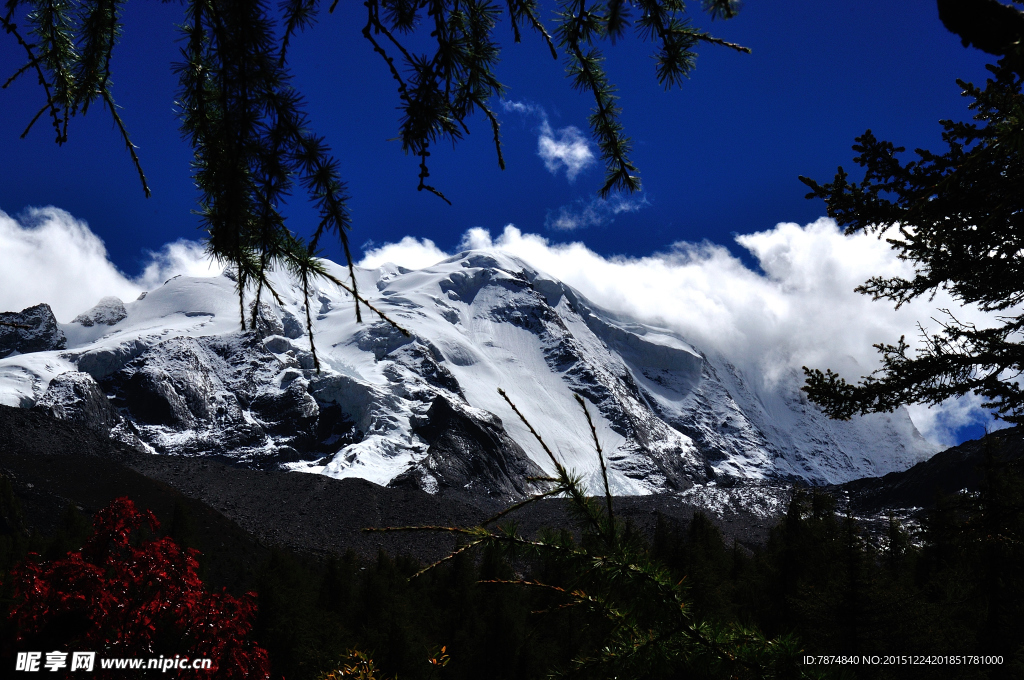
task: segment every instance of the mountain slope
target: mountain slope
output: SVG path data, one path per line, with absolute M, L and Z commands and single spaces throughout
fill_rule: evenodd
M 697 348 L 671 332 L 604 312 L 565 285 L 508 256 L 472 250 L 414 272 L 393 266 L 357 271 L 360 286 L 409 336 L 380 320 L 355 321 L 350 297 L 330 285 L 316 291 L 312 310 L 322 371 L 316 373 L 300 320 L 306 317 L 302 295 L 284 276 L 274 277 L 280 305 L 261 305 L 256 330 L 239 331 L 238 304 L 230 274 L 212 278 L 179 277 L 129 303 L 108 298 L 60 328 L 67 345 L 0 358 L 0 404 L 41 407 L 61 417 L 95 422 L 108 416 L 95 396 L 105 394 L 116 412 L 111 421 L 96 422 L 117 436 L 159 453 L 214 456 L 252 467 L 275 467 L 502 501 L 519 498 L 538 488 L 529 478 L 552 473 L 552 462 L 496 391 L 503 387 L 566 466 L 582 473 L 591 489 L 599 488 L 599 468 L 589 429 L 573 394 L 585 398 L 606 453 L 612 490 L 620 496 L 679 490 L 714 479 L 798 478 L 813 483 L 833 483 L 905 469 L 934 452 L 903 411 L 834 423 L 801 400 L 795 376 L 769 383 L 764 377 L 746 375 L 713 348 Z
M 990 433 L 980 439 L 968 441 L 940 452 L 904 471 L 890 473 L 885 476 L 857 479 L 838 486 L 836 490 L 847 495 L 856 512 L 881 514 L 897 509 L 932 508 L 939 497 L 979 491 L 983 486 L 984 476 L 991 474 L 999 475 L 1007 464 L 1018 464 L 1024 456 L 1024 430 L 1020 426 Z

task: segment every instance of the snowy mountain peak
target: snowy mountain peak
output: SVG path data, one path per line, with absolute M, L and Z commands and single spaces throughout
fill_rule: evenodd
M 262 306 L 257 330 L 240 332 L 234 283 L 229 274 L 211 278 L 177 277 L 129 304 L 110 297 L 62 328 L 68 345 L 0 359 L 0 402 L 25 406 L 39 403 L 57 414 L 62 398 L 93 404 L 84 378 L 52 380 L 67 371 L 88 375 L 109 399 L 117 414 L 114 435 L 136 439 L 160 453 L 225 456 L 245 465 L 283 467 L 293 470 L 507 500 L 532 491 L 528 477 L 552 472 L 550 460 L 496 391 L 503 387 L 565 465 L 584 474 L 592 490 L 598 488 L 598 462 L 576 393 L 586 400 L 606 454 L 614 493 L 639 494 L 685 488 L 713 478 L 802 478 L 811 482 L 834 482 L 906 468 L 933 453 L 904 412 L 839 422 L 830 421 L 801 399 L 796 378 L 771 383 L 744 374 L 712 348 L 697 348 L 673 332 L 602 311 L 572 289 L 511 256 L 471 250 L 423 269 L 410 270 L 392 265 L 356 270 L 361 290 L 370 291 L 373 303 L 411 334 L 407 336 L 379 318 L 356 324 L 351 297 L 330 284 L 315 290 L 310 310 L 323 371 L 316 372 L 302 324 L 307 315 L 301 291 L 282 274 L 274 277 L 283 304 Z M 339 278 L 348 272 L 329 262 Z
M 87 327 L 100 324 L 110 326 L 115 325 L 128 316 L 123 302 L 119 298 L 112 296 L 102 298 L 92 309 L 77 316 L 72 322 Z

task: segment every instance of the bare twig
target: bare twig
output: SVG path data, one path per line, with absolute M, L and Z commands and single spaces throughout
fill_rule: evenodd
M 487 537 L 483 537 L 458 548 L 448 555 L 421 569 L 410 577 L 410 580 L 416 578 L 467 551 L 485 541 Z
M 533 502 L 553 495 L 557 495 L 564 492 L 564 488 L 557 487 L 556 488 L 543 493 L 532 496 L 511 506 L 482 522 L 479 526 L 483 527 L 507 515 L 520 508 Z M 546 478 L 551 481 L 558 481 L 548 478 Z
M 550 449 L 539 434 L 511 400 L 502 388 L 498 388 L 498 392 L 505 400 L 520 419 L 528 428 L 531 433 L 540 444 L 545 452 L 551 460 L 560 474 L 565 475 L 565 468 L 559 463 Z
M 609 524 L 613 538 L 615 533 L 615 527 L 612 498 L 603 451 L 597 436 L 596 429 L 584 400 L 579 394 L 574 394 L 576 400 L 583 410 L 587 420 L 592 435 L 593 441 L 599 457 L 605 493 Z
M 500 169 L 504 170 L 506 167 L 502 152 L 502 148 L 500 138 L 500 123 L 490 108 L 481 103 L 480 106 L 483 111 L 489 120 L 491 124 L 493 135 L 493 139 L 495 146 Z
M 444 532 L 471 535 L 479 535 L 480 532 L 470 528 L 438 525 L 418 525 L 414 526 L 384 527 L 367 527 L 362 530 L 368 533 L 376 533 L 407 531 L 425 531 Z
M 694 36 L 700 40 L 707 43 L 722 46 L 741 52 L 748 54 L 753 53 L 750 48 L 735 43 L 729 42 L 703 33 L 699 33 Z
M 9 86 L 20 76 L 26 71 L 35 66 L 38 58 L 31 60 L 15 72 L 3 85 L 0 89 L 5 89 Z
M 386 322 L 407 337 L 412 337 L 411 332 L 399 324 L 371 303 L 364 297 L 358 294 L 355 290 L 339 280 L 335 279 L 332 281 L 340 286 L 373 312 L 381 319 Z
M 553 40 L 541 21 L 534 13 L 527 4 L 523 3 L 518 0 L 508 0 L 508 5 L 510 17 L 515 17 L 514 7 L 518 6 L 518 8 L 529 20 L 534 29 L 538 31 L 544 39 L 547 45 L 553 59 L 558 60 L 558 53 Z M 521 36 L 517 24 L 513 18 L 512 24 L 515 42 L 520 42 Z
M 424 141 L 422 147 L 418 155 L 421 159 L 420 166 L 419 183 L 416 190 L 426 190 L 444 200 L 448 205 L 452 205 L 451 201 L 444 196 L 444 194 L 434 187 L 425 183 L 426 178 L 429 177 L 429 171 L 426 160 L 430 155 L 427 145 Z
M 51 103 L 47 102 L 40 109 L 30 121 L 20 136 L 21 139 L 25 139 L 34 125 L 42 114 L 47 111 L 47 109 L 51 107 Z
M 126 148 L 129 152 L 138 174 L 147 198 L 151 197 L 151 191 L 149 187 L 141 164 L 135 150 L 136 146 L 132 143 L 126 128 L 107 89 L 103 88 L 101 91 L 102 98 L 109 109 L 112 117 L 120 132 Z

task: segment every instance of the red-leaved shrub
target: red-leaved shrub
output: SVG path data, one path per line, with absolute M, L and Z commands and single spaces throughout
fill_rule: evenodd
M 146 522 L 153 533 L 159 528 L 152 512 L 141 513 L 129 498 L 119 498 L 94 517 L 94 532 L 79 551 L 67 553 L 66 558 L 40 563 L 34 555 L 13 570 L 14 603 L 10 616 L 18 632 L 18 648 L 27 650 L 92 651 L 97 652 L 93 678 L 123 677 L 125 672 L 101 669 L 101 659 L 108 658 L 206 658 L 213 660 L 211 671 L 180 670 L 181 677 L 208 676 L 265 680 L 269 675 L 267 652 L 249 639 L 256 610 L 254 593 L 238 599 L 225 592 L 207 593 L 197 574 L 196 550 L 183 550 L 169 537 L 131 542 L 132 535 Z M 71 673 L 65 668 L 66 677 L 81 677 L 81 672 Z

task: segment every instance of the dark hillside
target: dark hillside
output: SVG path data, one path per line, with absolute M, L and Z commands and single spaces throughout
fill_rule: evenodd
M 452 661 L 444 677 L 537 678 L 585 651 L 604 647 L 602 619 L 571 609 L 549 591 L 495 586 L 492 579 L 533 578 L 545 583 L 573 583 L 564 561 L 541 558 L 509 562 L 493 551 L 462 555 L 417 579 L 408 579 L 424 562 L 451 549 L 445 536 L 418 532 L 364 533 L 363 526 L 479 523 L 485 510 L 414 490 L 382 487 L 363 481 L 231 467 L 208 459 L 145 454 L 37 412 L 0 407 L 0 548 L 12 543 L 55 556 L 65 554 L 92 513 L 122 494 L 155 511 L 172 536 L 202 550 L 203 582 L 257 591 L 260 602 L 254 637 L 269 650 L 274 676 L 314 680 L 354 646 L 370 652 L 388 677 L 437 678 L 425 659 L 445 644 Z M 999 661 L 983 666 L 913 667 L 861 666 L 857 678 L 1019 678 L 1024 668 L 1024 586 L 1021 582 L 1020 432 L 1005 431 L 947 452 L 902 474 L 839 487 L 856 507 L 884 509 L 884 503 L 912 504 L 929 492 L 967 488 L 978 493 L 949 497 L 924 513 L 915 528 L 887 520 L 882 541 L 873 541 L 833 488 L 791 491 L 780 484 L 708 487 L 688 504 L 675 495 L 617 498 L 615 513 L 648 538 L 649 554 L 669 570 L 672 582 L 689 583 L 690 608 L 697 619 L 728 626 L 741 621 L 770 637 L 793 633 L 807 654 L 888 655 L 983 655 Z M 524 532 L 571 526 L 563 501 L 544 501 L 510 515 Z M 43 538 L 4 539 L 26 535 L 26 526 Z
M 218 555 L 217 560 L 202 559 L 207 578 L 211 584 L 237 586 L 240 578 L 247 581 L 248 565 L 259 564 L 270 554 L 268 550 L 234 522 L 202 501 L 186 496 L 170 485 L 147 477 L 126 465 L 140 454 L 120 445 L 94 430 L 75 426 L 29 410 L 0 406 L 0 474 L 8 478 L 21 510 L 20 527 L 48 537 L 58 530 L 70 505 L 88 517 L 118 497 L 128 496 L 140 507 L 152 510 L 161 523 L 162 529 L 207 555 Z
M 985 466 L 991 462 L 996 464 L 1012 462 L 1024 458 L 1024 429 L 1017 427 L 992 433 L 978 440 L 973 440 L 943 451 L 903 472 L 894 472 L 879 478 L 866 478 L 852 481 L 835 488 L 849 493 L 851 503 L 857 512 L 875 513 L 897 508 L 928 508 L 933 506 L 939 496 L 950 496 L 962 490 L 977 491 L 981 488 Z
M 241 565 L 261 562 L 271 544 L 315 553 L 355 551 L 363 557 L 374 558 L 382 548 L 393 554 L 409 553 L 421 559 L 436 558 L 451 547 L 445 538 L 425 535 L 364 533 L 362 527 L 419 524 L 465 524 L 480 521 L 485 515 L 478 509 L 451 501 L 443 502 L 417 490 L 387 489 L 363 480 L 336 480 L 320 476 L 241 469 L 206 459 L 145 454 L 113 441 L 97 431 L 54 419 L 35 411 L 0 406 L 0 471 L 10 478 L 15 496 L 20 501 L 25 526 L 47 536 L 56 529 L 69 503 L 89 516 L 118 496 L 129 496 L 139 507 L 152 509 L 166 529 L 173 522 L 176 504 L 185 508 L 195 535 L 192 544 L 203 552 L 231 555 Z
M 11 477 L 14 489 L 24 508 L 26 524 L 46 535 L 52 531 L 69 502 L 89 515 L 120 495 L 128 495 L 142 507 L 149 507 L 165 524 L 173 519 L 175 504 L 183 504 L 195 518 L 197 549 L 228 553 L 248 562 L 253 553 L 273 544 L 313 554 L 341 554 L 351 549 L 364 558 L 375 558 L 381 548 L 394 555 L 407 554 L 421 560 L 433 560 L 445 554 L 453 545 L 447 536 L 417 532 L 367 533 L 362 528 L 429 524 L 470 526 L 484 520 L 490 513 L 452 498 L 433 496 L 416 489 L 383 487 L 363 480 L 338 480 L 317 475 L 240 468 L 209 459 L 145 454 L 118 443 L 93 430 L 54 419 L 39 412 L 0 406 L 0 468 Z M 616 498 L 617 513 L 645 533 L 653 533 L 659 514 L 687 524 L 698 506 L 672 495 Z M 733 510 L 715 517 L 727 540 L 752 545 L 763 542 L 776 519 Z M 536 503 L 509 516 L 530 534 L 546 526 L 565 526 L 570 523 L 561 499 Z

